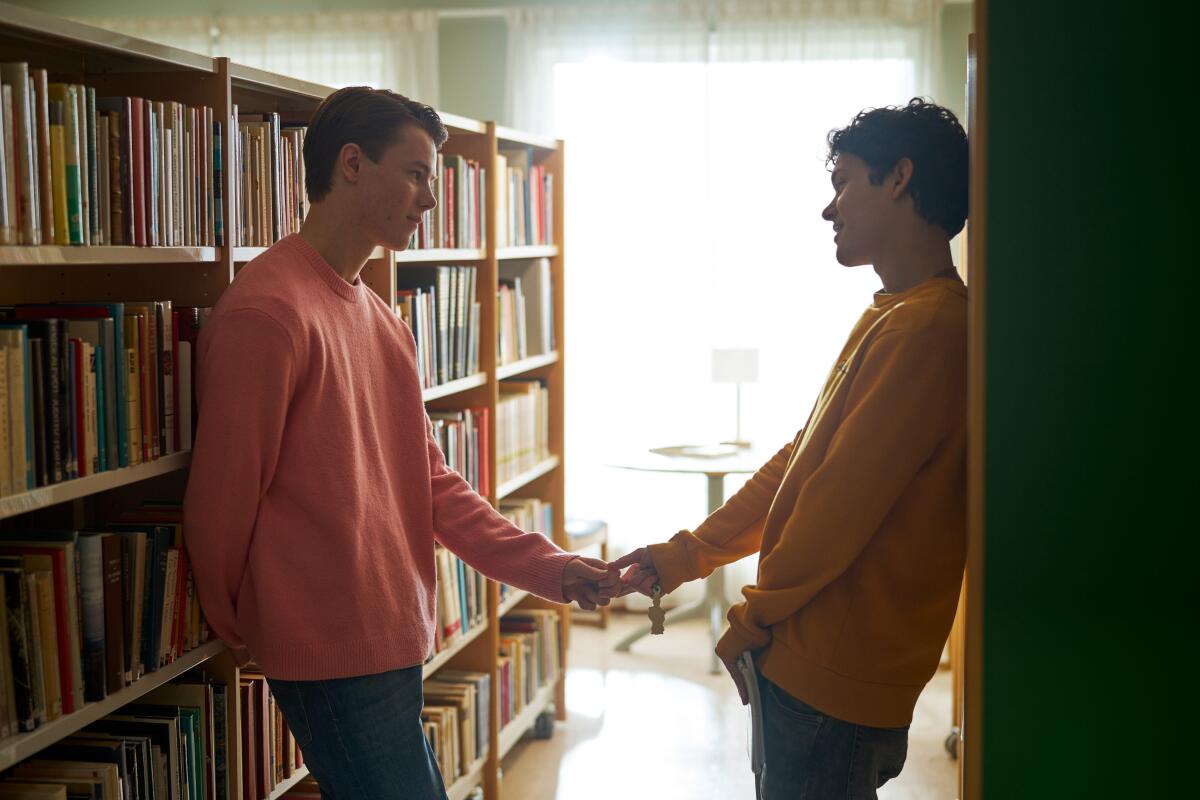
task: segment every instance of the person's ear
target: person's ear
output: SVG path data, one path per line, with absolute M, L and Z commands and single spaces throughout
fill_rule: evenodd
M 341 148 L 338 158 L 338 168 L 343 178 L 352 185 L 356 184 L 359 178 L 363 155 L 360 147 L 354 143 L 347 143 Z
M 892 169 L 887 179 L 887 185 L 893 199 L 899 199 L 909 188 L 913 174 L 914 166 L 910 158 L 902 157 Z

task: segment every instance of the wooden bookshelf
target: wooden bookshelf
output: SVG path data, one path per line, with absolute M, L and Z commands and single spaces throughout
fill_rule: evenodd
M 146 675 L 120 691 L 108 696 L 104 700 L 86 704 L 82 709 L 42 725 L 32 731 L 11 737 L 0 743 L 0 770 L 4 770 L 29 757 L 50 745 L 130 703 L 226 650 L 221 641 L 211 641 L 188 652 L 170 664 Z
M 377 247 L 363 273 L 363 281 L 394 309 L 397 270 L 412 265 L 463 265 L 477 268 L 475 300 L 480 303 L 479 373 L 422 391 L 423 399 L 437 409 L 488 408 L 488 441 L 495 443 L 501 380 L 533 376 L 545 382 L 550 394 L 549 457 L 534 469 L 489 491 L 487 498 L 493 505 L 516 492 L 554 504 L 552 540 L 565 548 L 564 469 L 564 335 L 563 142 L 451 114 L 441 115 L 451 136 L 442 151 L 473 160 L 486 170 L 484 228 L 489 234 L 502 228 L 494 199 L 501 186 L 496 159 L 499 149 L 526 147 L 554 179 L 553 243 L 538 246 L 497 248 L 490 234 L 480 248 L 443 248 L 396 252 Z M 23 61 L 50 71 L 51 79 L 87 84 L 102 92 L 212 107 L 214 120 L 228 126 L 235 104 L 241 114 L 278 112 L 287 123 L 304 123 L 333 88 L 136 39 L 0 2 L 0 48 L 6 61 Z M 213 306 L 242 266 L 267 248 L 228 245 L 215 247 L 108 247 L 0 246 L 0 304 L 170 298 L 176 305 Z M 481 785 L 488 800 L 500 799 L 500 759 L 542 712 L 554 706 L 562 719 L 570 609 L 560 608 L 562 670 L 502 733 L 499 727 L 498 657 L 501 616 L 524 602 L 541 602 L 516 589 L 501 606 L 498 585 L 488 581 L 486 619 L 423 667 L 426 678 L 446 667 L 488 672 L 492 682 L 486 753 L 447 789 L 450 797 L 459 800 Z M 182 491 L 191 454 L 183 451 L 151 462 L 0 498 L 0 520 L 35 512 L 59 514 L 82 528 L 96 510 L 128 495 L 153 497 L 164 485 Z M 551 262 L 556 352 L 501 366 L 497 362 L 499 263 L 504 260 L 545 257 Z M 0 772 L 200 664 L 227 685 L 237 686 L 239 671 L 231 653 L 215 640 L 106 699 L 32 731 L 0 742 Z M 229 694 L 230 800 L 242 800 L 240 786 L 240 700 L 236 691 Z M 227 148 L 222 161 L 224 193 L 220 208 L 229 238 L 235 166 Z M 302 779 L 304 770 L 274 789 L 270 798 L 280 797 Z M 496 476 L 495 446 L 489 448 L 489 475 Z
M 286 778 L 273 789 L 268 796 L 268 800 L 276 800 L 282 797 L 294 788 L 309 776 L 309 770 L 307 766 L 301 766 L 294 771 L 292 775 Z
M 530 596 L 526 590 L 510 589 L 509 595 L 500 603 L 497 612 L 497 616 L 502 618 L 503 616 L 512 611 L 523 601 Z
M 121 468 L 55 484 L 0 498 L 0 519 L 4 519 L 135 483 L 187 468 L 190 463 L 191 451 L 184 451 L 131 467 Z

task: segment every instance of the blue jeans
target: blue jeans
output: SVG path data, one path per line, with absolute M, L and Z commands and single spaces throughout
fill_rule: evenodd
M 765 767 L 762 785 L 764 800 L 875 800 L 877 788 L 901 773 L 907 753 L 908 728 L 877 728 L 850 723 L 831 717 L 808 705 L 760 675 L 764 731 Z
M 306 764 L 326 800 L 447 800 L 443 781 L 419 717 L 423 706 L 422 669 L 420 665 L 373 675 L 329 680 L 307 681 L 268 680 L 273 695 L 302 752 Z

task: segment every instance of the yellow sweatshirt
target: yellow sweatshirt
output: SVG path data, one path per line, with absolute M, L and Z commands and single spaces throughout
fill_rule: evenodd
M 966 554 L 966 288 L 955 279 L 934 278 L 899 294 L 878 294 L 854 328 L 823 389 L 804 429 L 694 532 L 685 531 L 649 549 L 664 593 L 758 550 L 760 557 L 756 584 L 742 589 L 746 599 L 729 610 L 729 627 L 716 649 L 727 660 L 746 650 L 761 651 L 759 665 L 765 676 L 808 704 L 838 719 L 881 728 L 910 725 L 917 697 L 934 672 L 955 614 Z

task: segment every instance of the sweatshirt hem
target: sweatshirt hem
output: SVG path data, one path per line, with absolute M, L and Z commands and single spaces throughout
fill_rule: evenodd
M 340 642 L 275 642 L 248 648 L 263 673 L 271 678 L 283 680 L 322 680 L 370 675 L 424 663 L 432 648 L 432 635 L 417 636 L 388 636 Z

